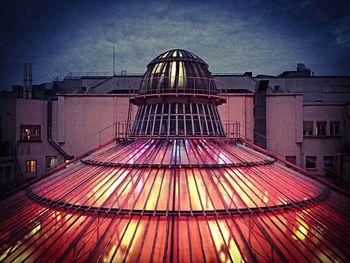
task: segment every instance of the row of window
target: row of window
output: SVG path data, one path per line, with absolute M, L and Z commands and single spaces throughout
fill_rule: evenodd
M 217 113 L 217 108 L 215 105 L 211 104 L 186 103 L 163 103 L 161 104 L 146 104 L 139 107 L 138 114 L 136 117 L 146 115 L 160 115 L 167 114 L 171 115 L 182 114 L 188 114 L 213 115 Z
M 137 114 L 135 123 L 133 127 L 132 134 L 138 136 L 142 135 L 161 136 L 180 136 L 184 135 L 189 136 L 224 136 L 224 132 L 217 109 L 215 105 L 205 104 L 197 104 L 191 103 L 187 104 L 183 103 L 170 103 L 166 104 L 150 104 L 141 106 Z
M 306 136 L 340 136 L 340 121 L 329 121 L 331 122 L 323 121 L 304 121 L 303 124 L 303 135 Z
M 305 168 L 310 169 L 317 169 L 317 156 L 306 156 L 305 159 Z M 323 164 L 326 169 L 333 169 L 334 171 L 335 165 L 335 157 L 333 156 L 323 156 Z M 296 156 L 286 156 L 286 160 L 292 163 L 296 164 Z
M 25 167 L 26 173 L 37 173 L 38 168 L 37 164 L 37 160 L 26 160 L 25 163 Z M 57 166 L 57 156 L 46 156 L 46 169 L 48 170 Z

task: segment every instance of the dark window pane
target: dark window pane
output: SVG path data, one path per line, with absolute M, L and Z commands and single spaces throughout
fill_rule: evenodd
M 303 124 L 303 135 L 306 136 L 312 136 L 313 134 L 313 121 L 304 121 Z
M 178 106 L 178 112 L 179 114 L 183 114 L 183 106 L 185 106 L 181 103 L 179 103 Z
M 205 114 L 208 115 L 209 114 L 208 105 L 209 104 L 205 104 L 204 106 Z
M 317 121 L 316 124 L 316 130 L 315 132 L 316 136 L 325 136 L 326 134 L 326 122 L 324 121 Z
M 205 117 L 204 116 L 200 116 L 201 123 L 202 133 L 204 135 L 208 135 L 208 131 Z
M 171 103 L 171 109 L 170 113 L 172 114 L 176 114 L 176 103 Z
M 198 104 L 199 114 L 204 114 L 203 108 L 203 104 Z
M 212 124 L 212 122 L 210 121 L 208 121 L 208 129 L 209 135 L 214 135 Z
M 167 135 L 168 131 L 168 116 L 163 116 L 163 120 L 161 126 L 162 124 L 161 131 L 161 135 Z
M 176 135 L 176 121 L 175 116 L 171 116 L 170 119 L 170 135 Z
M 185 104 L 185 112 L 186 114 L 190 114 L 190 104 Z
M 150 135 L 151 133 L 151 131 L 153 126 L 154 116 L 150 116 L 149 121 L 148 119 L 147 133 L 145 134 Z
M 164 107 L 163 114 L 168 114 L 169 106 L 169 104 L 164 104 Z
M 184 135 L 184 116 L 178 116 L 178 135 Z
M 192 104 L 192 114 L 197 114 L 198 113 L 197 108 L 197 104 Z
M 194 131 L 194 135 L 201 135 L 200 127 L 199 123 L 198 114 L 197 116 L 193 116 Z
M 305 167 L 309 169 L 315 169 L 316 167 L 317 157 L 315 156 L 306 156 L 305 161 Z
M 193 135 L 192 124 L 191 116 L 186 116 L 186 134 L 189 135 Z
M 157 114 L 161 114 L 162 108 L 162 104 L 158 104 L 157 111 L 156 112 Z
M 330 124 L 330 136 L 339 136 L 340 134 L 340 122 L 338 121 L 331 121 Z

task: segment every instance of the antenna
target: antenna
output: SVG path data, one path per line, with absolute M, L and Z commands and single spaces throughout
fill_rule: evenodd
M 113 76 L 117 75 L 115 73 L 115 45 L 113 45 Z

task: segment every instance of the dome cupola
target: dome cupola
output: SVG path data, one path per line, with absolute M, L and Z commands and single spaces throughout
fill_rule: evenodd
M 217 87 L 219 82 L 214 79 L 208 69 L 208 65 L 200 58 L 191 52 L 179 49 L 174 49 L 163 53 L 158 56 L 149 63 L 146 71 L 140 83 L 138 83 L 138 92 L 131 98 L 130 102 L 139 106 L 131 134 L 132 137 L 148 136 L 161 137 L 220 137 L 225 136 L 218 111 L 217 106 L 225 101 Z

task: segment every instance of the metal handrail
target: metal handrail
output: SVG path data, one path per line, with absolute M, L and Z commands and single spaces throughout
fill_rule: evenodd
M 129 95 L 133 98 L 140 96 L 149 95 L 153 94 L 156 95 L 160 95 L 168 93 L 181 94 L 203 94 L 217 96 L 222 96 L 227 93 L 227 86 L 226 82 L 212 78 L 202 77 L 195 77 L 187 76 L 181 77 L 177 76 L 171 77 L 167 76 L 163 76 L 157 77 L 151 76 L 151 77 L 134 80 L 129 83 Z

